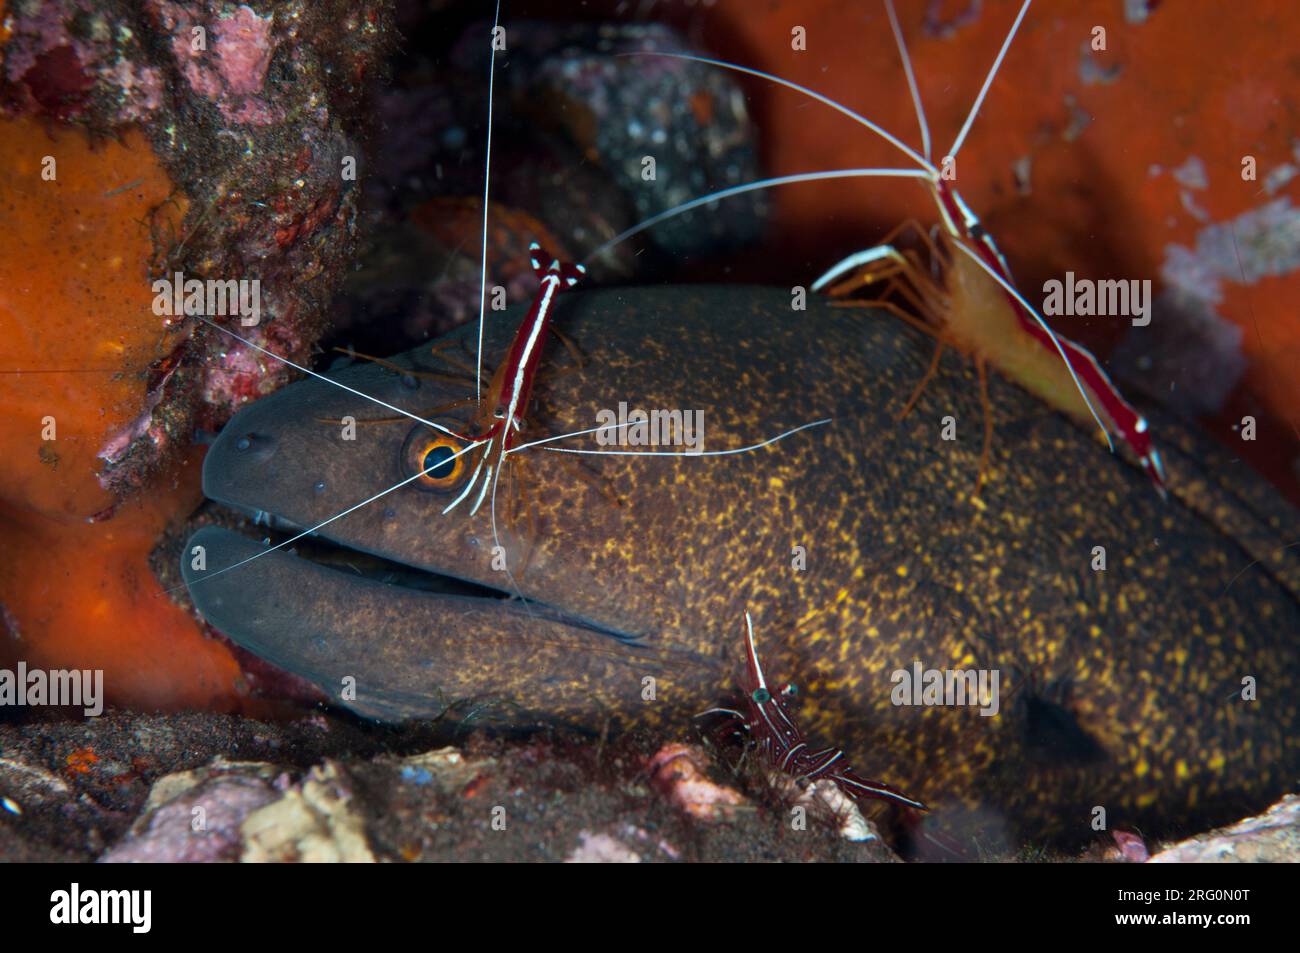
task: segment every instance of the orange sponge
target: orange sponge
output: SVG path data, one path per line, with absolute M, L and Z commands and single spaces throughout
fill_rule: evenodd
M 49 129 L 37 119 L 0 119 L 0 407 L 0 539 L 0 604 L 7 636 L 0 653 L 42 667 L 103 668 L 109 701 L 159 708 L 237 705 L 238 668 L 227 648 L 207 638 L 194 620 L 165 597 L 149 568 L 147 556 L 170 517 L 190 512 L 201 498 L 196 459 L 161 477 L 145 498 L 119 505 L 97 478 L 100 451 L 132 426 L 146 409 L 148 369 L 171 348 L 162 320 L 153 313 L 149 270 L 158 231 L 174 230 L 186 208 L 143 135 L 134 129 L 95 144 L 80 128 Z

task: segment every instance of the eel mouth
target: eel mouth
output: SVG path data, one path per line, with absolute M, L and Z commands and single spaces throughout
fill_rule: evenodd
M 300 536 L 307 529 L 266 511 L 240 510 L 253 518 L 253 528 L 263 527 L 262 542 L 269 548 L 278 546 L 287 554 L 326 568 L 401 589 L 483 599 L 507 600 L 519 598 L 510 591 L 491 587 L 457 577 L 409 565 L 397 560 L 349 547 L 317 533 Z
M 364 580 L 393 590 L 393 594 L 418 593 L 464 600 L 475 600 L 487 605 L 520 605 L 537 618 L 575 629 L 581 629 L 629 644 L 640 642 L 640 636 L 617 630 L 508 589 L 492 587 L 454 575 L 425 569 L 365 550 L 355 549 L 271 512 L 222 501 L 217 504 L 224 509 L 241 514 L 252 521 L 252 528 L 261 532 L 257 541 L 246 532 L 224 529 L 219 532 L 236 537 L 245 545 L 257 545 L 257 552 L 276 553 L 281 557 L 309 564 L 337 575 L 340 587 L 350 581 Z M 220 552 L 208 555 L 208 572 L 215 576 L 225 572 L 235 573 L 256 567 L 257 557 L 226 558 Z M 195 594 L 204 588 L 202 573 L 186 571 L 184 575 L 187 587 L 202 612 L 203 600 Z
M 621 671 L 609 692 L 640 691 L 640 676 L 651 666 L 665 666 L 674 661 L 652 646 L 547 605 L 484 586 L 352 549 L 317 536 L 302 535 L 274 518 L 261 540 L 220 525 L 203 526 L 190 536 L 181 559 L 182 576 L 196 609 L 208 623 L 238 646 L 274 666 L 312 682 L 330 700 L 365 717 L 391 722 L 440 717 L 454 706 L 476 700 L 500 704 L 503 723 L 515 724 L 527 712 L 560 712 L 559 717 L 593 718 L 611 702 L 571 688 L 585 679 L 608 679 L 611 667 Z

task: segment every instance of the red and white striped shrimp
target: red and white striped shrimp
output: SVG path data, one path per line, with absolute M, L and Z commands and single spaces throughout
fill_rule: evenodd
M 809 88 L 762 71 L 716 59 L 688 54 L 654 52 L 641 54 L 691 60 L 776 83 L 835 110 L 873 132 L 908 157 L 916 168 L 842 169 L 782 176 L 718 191 L 652 217 L 610 240 L 597 253 L 671 217 L 730 196 L 782 185 L 839 178 L 882 177 L 917 178 L 926 184 L 940 216 L 933 237 L 914 223 L 906 223 L 886 237 L 885 243 L 846 257 L 811 284 L 841 299 L 868 285 L 884 285 L 879 297 L 867 303 L 885 307 L 937 338 L 938 344 L 931 366 L 905 409 L 909 409 L 934 371 L 945 344 L 975 359 L 986 407 L 985 443 L 979 478 L 983 479 L 991 430 L 984 382 L 986 364 L 992 364 L 1042 399 L 1083 423 L 1095 422 L 1113 451 L 1112 433 L 1128 445 L 1159 491 L 1164 493 L 1164 471 L 1160 456 L 1152 444 L 1147 421 L 1126 401 L 1089 351 L 1054 332 L 1014 285 L 1008 265 L 991 236 L 955 188 L 955 161 L 1003 60 L 1032 2 L 1025 0 L 964 123 L 939 166 L 931 158 L 930 133 L 905 44 L 891 0 L 884 0 L 921 130 L 921 153 L 859 113 Z M 928 261 L 889 242 L 912 226 L 930 255 Z M 888 299 L 896 293 L 910 306 L 906 313 Z
M 458 495 L 441 511 L 445 515 L 457 507 L 480 485 L 479 494 L 469 513 L 473 516 L 481 506 L 490 486 L 494 490 L 507 455 L 524 429 L 524 410 L 528 406 L 555 300 L 561 290 L 573 287 L 587 271 L 583 265 L 562 262 L 546 253 L 535 241 L 530 246 L 530 264 L 540 283 L 530 308 L 516 332 L 505 357 L 479 400 L 477 411 L 464 431 L 434 432 L 411 446 L 410 465 L 422 474 L 420 483 L 435 488 L 457 486 L 469 461 L 458 455 L 452 437 L 466 444 L 483 446 L 473 473 Z M 447 461 L 456 456 L 456 463 L 440 466 L 439 461 Z

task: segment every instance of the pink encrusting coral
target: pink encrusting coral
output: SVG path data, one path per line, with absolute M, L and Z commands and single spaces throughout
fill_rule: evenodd
M 41 111 L 62 119 L 80 118 L 92 109 L 92 92 L 97 95 L 101 104 L 109 104 L 123 121 L 142 121 L 154 115 L 162 104 L 163 77 L 160 68 L 142 63 L 144 54 L 139 37 L 130 29 L 114 23 L 112 14 L 93 3 L 70 0 L 48 0 L 19 15 L 5 17 L 1 77 L 4 81 L 8 110 Z M 74 22 L 81 26 L 71 30 Z
M 122 59 L 104 74 L 123 91 L 124 101 L 121 108 L 121 114 L 124 120 L 134 122 L 145 120 L 155 113 L 162 105 L 162 79 L 161 70 L 155 67 L 138 65 Z
M 262 95 L 270 62 L 277 46 L 273 33 L 274 13 L 262 17 L 247 5 L 241 5 L 232 12 L 213 13 L 205 21 L 195 17 L 187 7 L 164 0 L 153 5 L 164 29 L 172 33 L 171 49 L 181 73 L 196 93 L 217 105 L 226 121 L 238 124 L 266 125 L 276 121 L 277 113 Z
M 219 18 L 213 28 L 217 41 L 218 69 L 230 91 L 237 94 L 249 95 L 261 92 L 274 47 L 271 42 L 272 16 L 260 17 L 247 6 L 240 6 L 232 15 Z

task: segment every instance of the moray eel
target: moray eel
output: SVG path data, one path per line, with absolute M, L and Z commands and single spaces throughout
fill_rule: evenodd
M 311 681 L 358 714 L 391 722 L 454 712 L 502 725 L 659 726 L 678 736 L 739 682 L 744 609 L 751 610 L 769 679 L 799 685 L 801 725 L 812 738 L 845 748 L 856 767 L 958 817 L 974 816 L 1024 838 L 1088 838 L 1099 806 L 1110 826 L 1133 823 L 1149 834 L 1216 822 L 1262 806 L 1294 782 L 1300 763 L 1300 613 L 1295 510 L 1237 466 L 1232 490 L 1216 476 L 1234 467 L 1176 421 L 1152 417 L 1177 494 L 1163 502 L 1142 472 L 1017 387 L 993 376 L 993 454 L 982 498 L 972 502 L 984 426 L 973 370 L 951 359 L 904 420 L 896 415 L 924 370 L 934 343 L 885 315 L 813 301 L 793 311 L 788 292 L 750 288 L 693 287 L 571 293 L 557 304 L 556 323 L 587 357 L 583 367 L 552 344 L 529 411 L 530 439 L 593 427 L 602 408 L 703 410 L 705 451 L 745 446 L 823 416 L 834 421 L 755 452 L 719 457 L 582 456 L 531 449 L 514 455 L 497 495 L 495 538 L 489 504 L 441 514 L 455 494 L 408 485 L 319 530 L 333 544 L 389 560 L 388 581 L 279 550 L 227 572 L 265 544 L 210 526 L 192 537 L 181 567 L 199 611 L 240 646 Z M 209 450 L 203 484 L 212 500 L 308 528 L 411 475 L 410 443 L 430 431 L 389 413 L 340 388 L 307 379 L 241 410 Z M 894 705 L 895 672 L 922 669 L 999 672 L 999 707 Z M 418 415 L 472 392 L 472 383 L 421 379 L 376 365 L 351 365 L 332 378 Z M 427 346 L 394 358 L 393 366 L 447 375 L 451 367 Z M 491 320 L 485 354 L 502 354 L 521 312 Z M 437 592 L 446 576 L 481 588 Z M 449 337 L 472 356 L 473 328 Z M 355 440 L 342 440 L 342 417 L 358 419 Z M 465 406 L 438 418 L 451 424 L 469 418 Z M 550 446 L 597 447 L 590 435 Z M 943 440 L 944 418 L 953 417 L 956 440 Z

